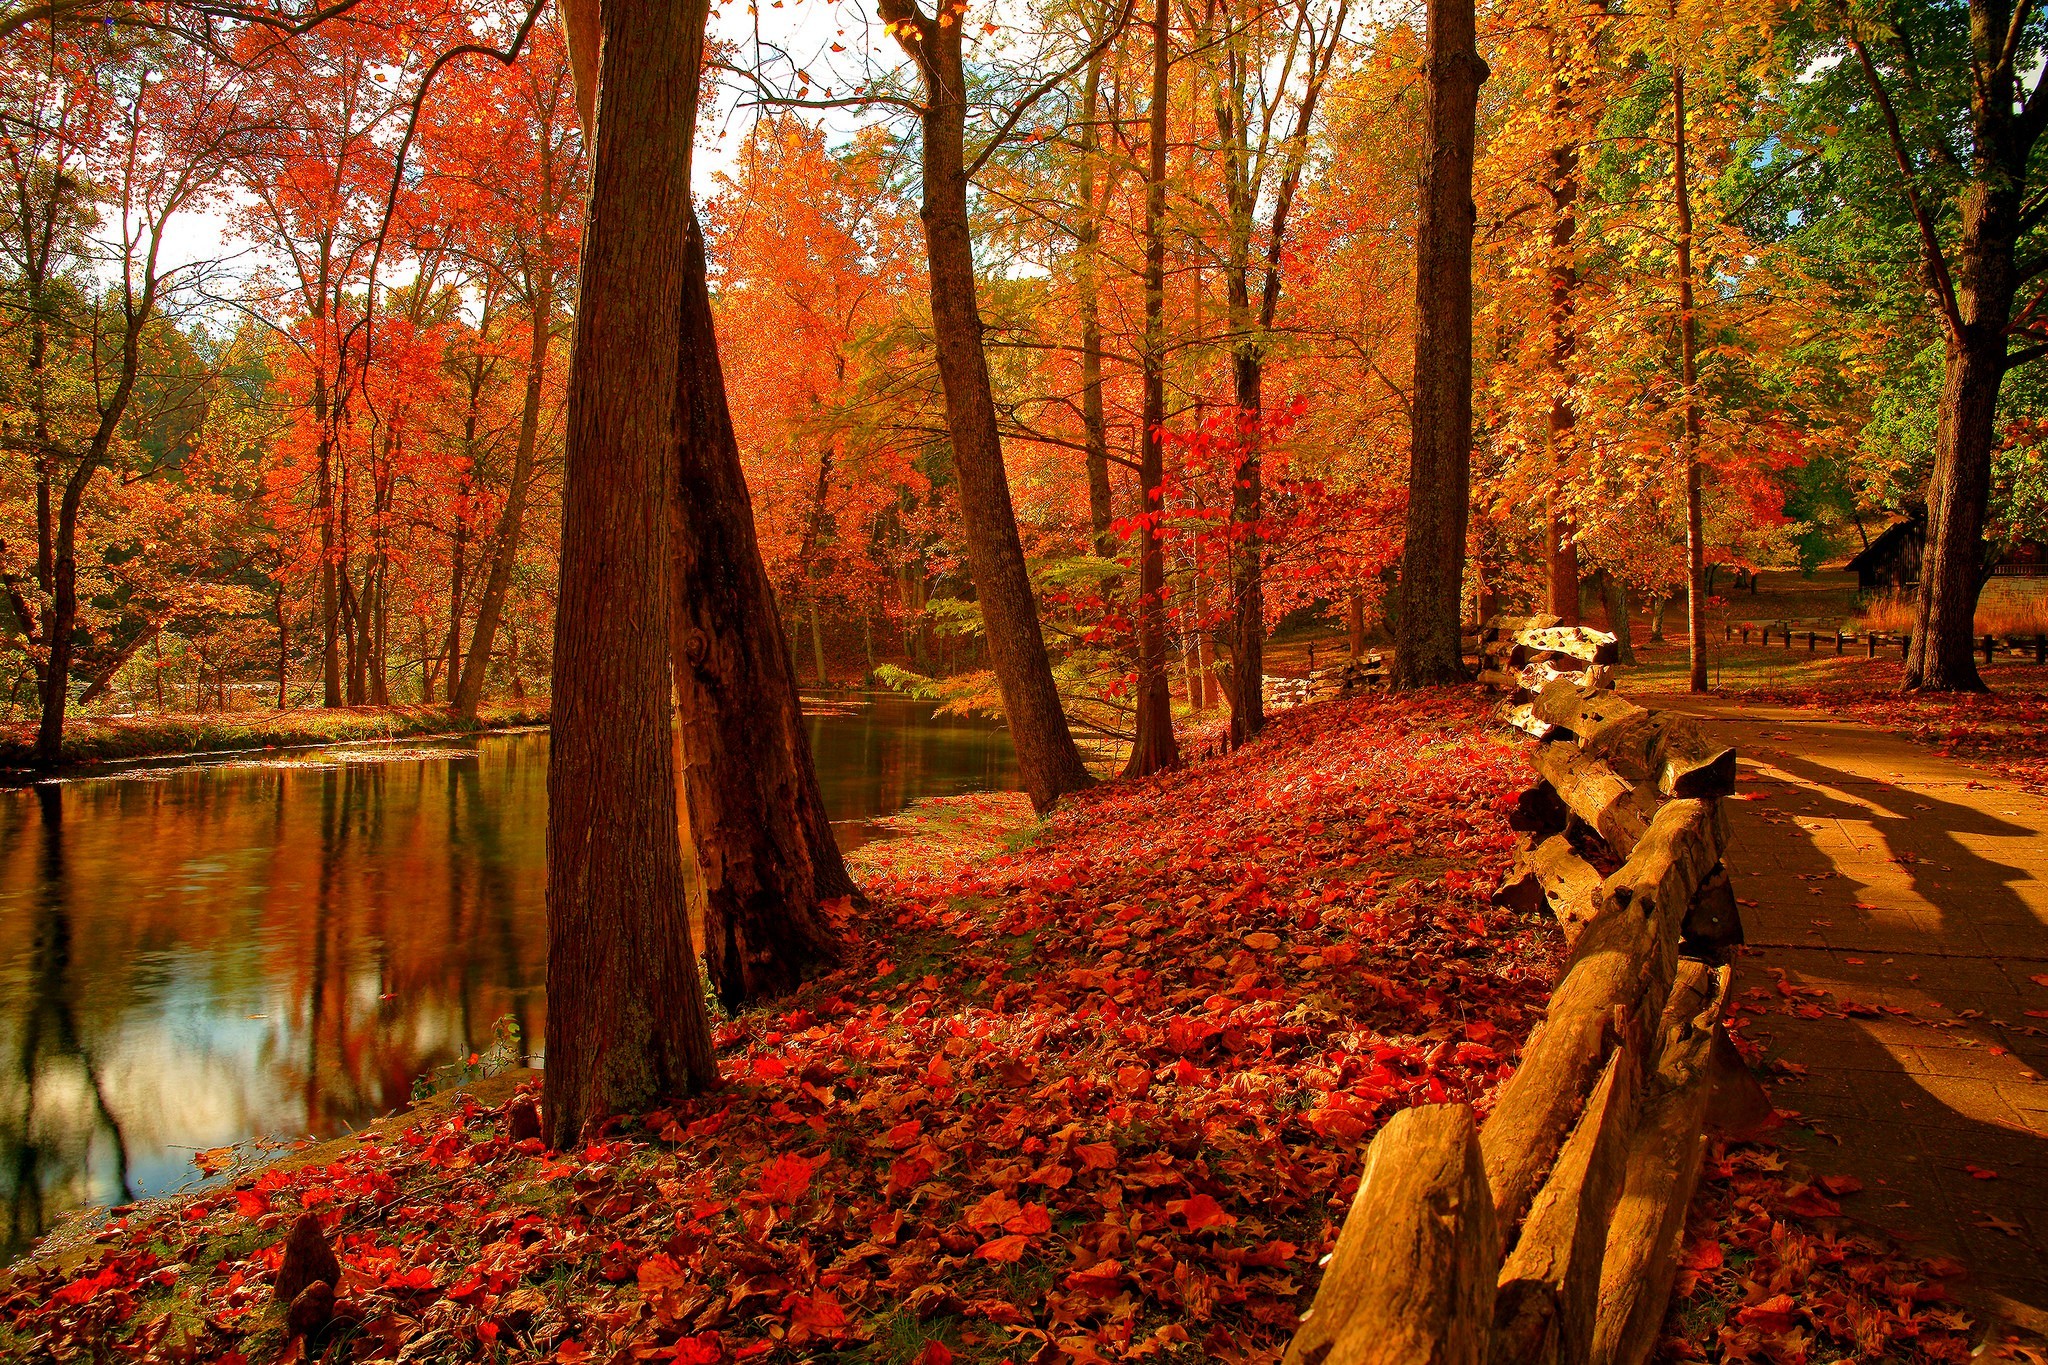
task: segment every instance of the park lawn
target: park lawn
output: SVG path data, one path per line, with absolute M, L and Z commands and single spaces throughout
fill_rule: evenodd
M 69 766 L 154 757 L 314 746 L 351 742 L 459 734 L 547 723 L 548 704 L 543 698 L 525 702 L 485 703 L 475 721 L 462 721 L 436 706 L 355 707 L 147 714 L 122 717 L 73 716 L 67 719 L 62 749 L 62 765 Z M 36 729 L 32 722 L 0 726 L 0 770 L 30 767 Z
M 1312 1295 L 1358 1179 L 1365 1142 L 1393 1111 L 1422 1102 L 1488 1102 L 1538 1017 L 1562 960 L 1556 927 L 1489 903 L 1512 846 L 1504 815 L 1526 780 L 1526 755 L 1470 690 L 1348 700 L 1282 713 L 1253 747 L 1143 782 L 1105 784 L 1037 823 L 1014 797 L 958 798 L 910 816 L 912 841 L 869 845 L 856 856 L 873 907 L 842 910 L 848 960 L 789 999 L 718 1023 L 721 1090 L 605 1127 L 559 1156 L 508 1132 L 538 1083 L 502 1079 L 285 1162 L 229 1172 L 197 1193 L 136 1207 L 15 1270 L 0 1286 L 0 1358 L 301 1360 L 270 1289 L 287 1230 L 307 1211 L 321 1219 L 345 1267 L 337 1317 L 310 1343 L 320 1359 L 639 1361 L 1277 1361 Z M 1794 1272 L 1749 1238 L 1727 1261 L 1745 1276 L 1695 1277 L 1673 1358 L 1767 1359 L 1720 1348 L 1784 1334 L 1749 1330 L 1746 1295 Z M 1798 1225 L 1802 1192 L 1727 1191 L 1724 1196 Z M 1961 1341 L 1918 1313 L 1878 1305 L 1903 1340 Z M 1858 1311 L 1906 1272 L 1839 1276 Z

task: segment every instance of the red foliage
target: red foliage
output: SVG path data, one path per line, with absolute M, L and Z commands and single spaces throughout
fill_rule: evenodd
M 1490 1097 L 1539 1011 L 1556 967 L 1557 937 L 1547 921 L 1520 921 L 1487 901 L 1510 844 L 1503 813 L 1522 777 L 1518 748 L 1488 732 L 1472 697 L 1428 695 L 1315 708 L 1282 716 L 1259 745 L 1179 774 L 1101 789 L 1059 814 L 1032 848 L 976 865 L 882 877 L 857 959 L 783 1003 L 720 1027 L 722 1091 L 604 1129 L 579 1151 L 554 1155 L 507 1137 L 508 1111 L 466 1103 L 447 1120 L 357 1144 L 329 1165 L 263 1175 L 107 1225 L 102 1259 L 74 1269 L 29 1268 L 0 1294 L 0 1321 L 61 1351 L 136 1358 L 176 1340 L 199 1356 L 271 1348 L 280 1326 L 268 1290 L 275 1249 L 219 1254 L 253 1226 L 272 1243 L 304 1208 L 318 1210 L 344 1268 L 326 1359 L 366 1359 L 390 1341 L 434 1335 L 434 1359 L 793 1360 L 882 1335 L 928 1362 L 975 1356 L 1136 1360 L 1191 1349 L 1207 1360 L 1276 1360 L 1310 1294 L 1360 1172 L 1361 1139 L 1400 1106 Z M 168 1313 L 158 1287 L 176 1287 L 186 1311 Z

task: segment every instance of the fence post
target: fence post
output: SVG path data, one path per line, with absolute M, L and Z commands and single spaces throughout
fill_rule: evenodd
M 1865 633 L 1866 650 L 1868 658 L 1874 659 L 1878 642 L 1877 633 L 1873 631 Z
M 1911 637 L 1909 632 L 1898 637 L 1901 650 L 1901 656 L 1903 660 L 1909 656 Z
M 2035 650 L 2035 663 L 2040 664 L 2048 664 L 2048 634 L 2037 633 L 2034 640 Z
M 1995 635 L 1988 634 L 1984 637 L 1983 644 L 1985 663 L 1989 665 L 1995 661 L 1995 648 L 1996 644 Z
M 1844 649 L 1844 635 L 1842 630 L 1838 628 L 1835 632 L 1835 652 L 1838 656 L 1842 654 Z

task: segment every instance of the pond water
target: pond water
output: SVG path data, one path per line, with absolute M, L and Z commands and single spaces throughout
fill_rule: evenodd
M 9 1211 L 0 1262 L 12 1257 L 68 1210 L 166 1192 L 194 1178 L 193 1152 L 262 1136 L 333 1135 L 394 1109 L 432 1068 L 490 1047 L 499 1020 L 538 1050 L 545 1016 L 544 852 L 547 734 L 528 732 L 389 746 L 368 744 L 130 770 L 0 792 L 0 1195 Z M 809 723 L 827 806 L 845 847 L 874 835 L 867 821 L 925 797 L 1016 786 L 1009 735 L 993 726 L 933 717 L 930 706 L 898 697 L 837 698 Z

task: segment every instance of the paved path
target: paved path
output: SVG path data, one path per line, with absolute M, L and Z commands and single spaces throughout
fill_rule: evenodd
M 2034 1333 L 2048 1333 L 2048 829 L 2048 800 L 1890 734 L 1812 712 L 1735 706 L 1720 699 L 1658 696 L 1656 704 L 1702 716 L 1741 751 L 1743 799 L 1730 803 L 1735 842 L 1729 865 L 1752 951 L 1739 959 L 1738 1005 L 1766 1006 L 1747 1026 L 1773 1057 L 1806 1069 L 1774 1087 L 1779 1108 L 1802 1114 L 1790 1145 L 1811 1144 L 1816 1168 L 1858 1176 L 1867 1186 L 1844 1210 L 1900 1234 L 1926 1254 L 1951 1253 L 1971 1267 L 1964 1291 L 1982 1312 Z

